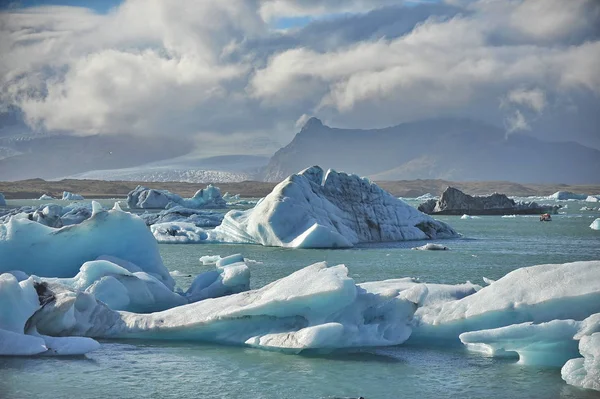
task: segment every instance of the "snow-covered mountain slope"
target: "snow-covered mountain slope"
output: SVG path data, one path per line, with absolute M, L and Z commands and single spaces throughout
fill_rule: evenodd
M 67 177 L 78 179 L 113 180 L 158 182 L 175 181 L 194 183 L 223 182 L 236 182 L 253 179 L 260 168 L 267 164 L 268 158 L 260 156 L 229 155 L 204 158 L 199 158 L 192 156 L 185 156 L 129 168 L 115 169 L 95 170 L 77 174 Z

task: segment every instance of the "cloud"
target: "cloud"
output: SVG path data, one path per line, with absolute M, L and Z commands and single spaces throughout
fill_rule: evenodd
M 600 3 L 594 0 L 489 0 L 405 6 L 397 1 L 377 0 L 246 0 L 196 1 L 129 0 L 104 15 L 79 7 L 40 7 L 0 12 L 0 101 L 3 108 L 20 108 L 27 122 L 36 129 L 81 134 L 120 134 L 194 136 L 203 145 L 231 143 L 233 153 L 242 133 L 250 139 L 269 137 L 284 144 L 297 130 L 295 123 L 312 114 L 339 126 L 380 127 L 418 119 L 445 116 L 471 117 L 555 139 L 567 137 L 567 121 L 577 124 L 576 140 L 600 147 L 600 139 L 593 132 L 600 100 Z M 301 28 L 282 32 L 271 29 L 273 20 L 284 17 L 325 16 Z

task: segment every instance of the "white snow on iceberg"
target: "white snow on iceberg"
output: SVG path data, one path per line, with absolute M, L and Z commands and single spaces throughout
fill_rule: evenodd
M 325 263 L 316 263 L 260 289 L 202 301 L 151 314 L 139 314 L 113 311 L 87 293 L 59 292 L 61 286 L 48 287 L 51 300 L 30 319 L 30 324 L 45 334 L 60 336 L 84 336 L 110 338 L 129 338 L 200 341 L 252 346 L 298 352 L 307 349 L 328 349 L 350 347 L 396 345 L 405 341 L 411 333 L 410 321 L 417 305 L 392 291 L 375 295 L 357 286 L 347 275 L 347 268 L 342 265 L 328 268 Z
M 317 165 L 289 177 L 275 187 L 272 192 L 253 208 L 245 211 L 234 210 L 227 213 L 222 224 L 210 233 L 211 241 L 226 242 L 253 243 L 268 246 L 307 248 L 330 248 L 351 247 L 355 244 L 365 242 L 383 242 L 457 237 L 458 235 L 451 227 L 424 214 L 383 190 L 367 179 L 330 170 L 326 173 Z
M 160 280 L 171 290 L 175 283 L 162 262 L 156 241 L 142 219 L 129 213 L 121 211 L 117 205 L 114 210 L 104 211 L 99 204 L 93 203 L 94 210 L 91 217 L 79 224 L 55 229 L 27 219 L 12 217 L 6 224 L 0 224 L 0 271 L 20 270 L 30 275 L 34 274 L 43 277 L 74 277 L 83 263 L 94 260 L 103 255 L 113 256 L 133 263 Z
M 415 314 L 415 326 L 411 339 L 433 342 L 446 341 L 457 341 L 462 332 L 491 329 L 528 322 L 540 323 L 560 319 L 582 320 L 595 313 L 600 313 L 600 261 L 586 261 L 562 264 L 548 264 L 517 269 L 474 294 L 459 300 L 419 308 Z

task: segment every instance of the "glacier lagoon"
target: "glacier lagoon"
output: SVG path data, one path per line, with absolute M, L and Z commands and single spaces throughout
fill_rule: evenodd
M 598 392 L 582 390 L 566 384 L 560 377 L 560 369 L 519 365 L 515 359 L 491 358 L 469 352 L 463 347 L 424 347 L 409 341 L 401 346 L 365 349 L 358 352 L 341 352 L 325 355 L 315 353 L 296 356 L 247 348 L 172 342 L 118 340 L 101 342 L 102 348 L 85 356 L 66 358 L 0 358 L 0 393 L 5 397 L 140 397 L 192 397 L 321 398 L 346 397 L 385 398 L 408 397 L 545 397 L 588 398 L 597 397 Z M 179 271 L 174 277 L 179 286 L 187 287 L 195 275 L 214 268 L 197 261 L 202 256 L 241 253 L 248 259 L 251 272 L 251 288 L 257 288 L 315 262 L 326 260 L 332 266 L 341 263 L 348 265 L 350 275 L 357 283 L 411 276 L 430 283 L 462 283 L 467 280 L 484 286 L 483 277 L 495 280 L 516 268 L 545 263 L 560 263 L 600 258 L 600 234 L 588 226 L 600 213 L 596 211 L 578 211 L 587 203 L 580 201 L 568 202 L 566 214 L 556 215 L 552 223 L 540 223 L 536 217 L 505 218 L 493 216 L 462 220 L 458 217 L 439 217 L 464 235 L 462 239 L 441 241 L 451 251 L 413 251 L 409 249 L 427 243 L 420 241 L 364 245 L 342 250 L 291 249 L 231 244 L 173 245 L 163 244 L 159 246 L 165 265 L 172 271 Z

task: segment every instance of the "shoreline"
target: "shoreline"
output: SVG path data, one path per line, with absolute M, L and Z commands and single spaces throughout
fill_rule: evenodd
M 82 195 L 86 198 L 123 198 L 139 184 L 154 189 L 165 189 L 185 197 L 192 197 L 196 191 L 205 187 L 208 183 L 115 181 L 69 179 L 57 181 L 48 181 L 41 179 L 31 179 L 22 181 L 6 182 L 0 182 L 0 193 L 3 193 L 6 199 L 37 199 L 43 194 L 48 194 L 54 197 L 61 197 L 64 190 Z M 557 191 L 571 191 L 576 193 L 595 194 L 600 194 L 600 185 L 533 184 L 526 184 L 501 181 L 466 182 L 456 182 L 441 180 L 403 180 L 401 181 L 375 181 L 379 186 L 393 195 L 400 197 L 416 197 L 429 193 L 439 196 L 446 187 L 451 186 L 471 195 L 488 195 L 496 192 L 512 196 L 547 196 Z M 230 183 L 210 183 L 220 188 L 222 193 L 238 194 L 242 197 L 264 197 L 272 191 L 276 183 L 253 181 Z

